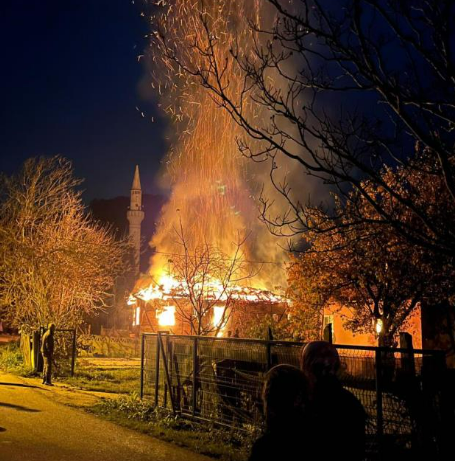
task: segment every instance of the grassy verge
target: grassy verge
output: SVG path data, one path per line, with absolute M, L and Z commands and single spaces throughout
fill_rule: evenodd
M 219 429 L 207 424 L 199 424 L 177 416 L 163 409 L 154 409 L 138 399 L 136 394 L 115 400 L 104 401 L 93 407 L 89 411 L 112 422 L 189 449 L 195 452 L 225 461 L 245 461 L 248 456 L 253 436 L 240 431 Z
M 82 361 L 78 363 L 74 377 L 68 377 L 61 380 L 70 385 L 83 390 L 115 393 L 124 394 L 130 394 L 139 390 L 140 374 L 140 369 L 136 368 L 121 367 L 117 367 L 104 368 L 99 366 L 87 365 Z
M 10 373 L 25 377 L 33 376 L 35 371 L 25 366 L 19 344 L 18 342 L 8 342 L 10 343 L 0 344 L 0 370 Z

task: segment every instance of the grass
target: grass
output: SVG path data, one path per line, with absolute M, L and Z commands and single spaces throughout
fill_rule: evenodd
M 209 424 L 199 424 L 180 417 L 174 416 L 169 410 L 161 409 L 155 409 L 148 404 L 138 398 L 140 378 L 140 368 L 134 365 L 110 363 L 103 363 L 103 359 L 98 360 L 94 359 L 86 360 L 77 360 L 76 372 L 74 377 L 62 378 L 62 381 L 78 389 L 93 391 L 121 394 L 126 394 L 114 399 L 101 400 L 95 405 L 84 409 L 102 418 L 131 429 L 186 448 L 192 451 L 225 461 L 244 461 L 248 458 L 252 437 L 244 432 L 217 428 Z
M 253 436 L 240 431 L 216 428 L 209 424 L 199 424 L 177 416 L 172 415 L 170 411 L 162 409 L 155 409 L 145 402 L 138 399 L 136 394 L 114 400 L 106 400 L 93 407 L 88 411 L 120 425 L 180 446 L 200 454 L 206 455 L 224 461 L 245 461 L 250 450 Z
M 19 344 L 18 342 L 8 342 L 10 343 L 0 344 L 0 370 L 11 373 L 21 376 L 28 377 L 34 375 L 34 371 L 30 368 L 29 368 L 24 364 L 22 355 Z
M 77 388 L 89 391 L 93 391 L 124 394 L 130 394 L 139 391 L 140 375 L 140 369 L 136 367 L 113 367 L 105 368 L 101 366 L 95 366 L 87 363 L 82 360 L 77 362 L 76 374 L 72 377 L 62 378 L 63 381 Z

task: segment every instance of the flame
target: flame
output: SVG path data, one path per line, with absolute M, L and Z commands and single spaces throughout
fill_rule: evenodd
M 269 291 L 251 287 L 244 287 L 237 285 L 231 285 L 225 286 L 218 280 L 209 277 L 202 285 L 197 283 L 192 286 L 193 291 L 202 293 L 205 299 L 209 301 L 216 301 L 225 302 L 229 300 L 237 300 L 251 302 L 287 303 L 287 298 Z M 170 275 L 163 274 L 156 283 L 152 282 L 147 286 L 135 292 L 130 298 L 136 299 L 140 299 L 146 302 L 154 300 L 159 300 L 166 301 L 175 299 L 188 298 L 189 294 L 188 287 L 184 281 L 180 281 Z
M 284 254 L 275 239 L 259 221 L 255 196 L 260 194 L 263 181 L 256 177 L 260 165 L 254 164 L 254 173 L 249 171 L 248 162 L 238 150 L 237 140 L 242 138 L 243 132 L 226 111 L 215 104 L 211 95 L 185 74 L 168 58 L 158 40 L 151 48 L 153 54 L 149 62 L 161 63 L 153 69 L 153 85 L 158 89 L 160 104 L 175 123 L 176 138 L 164 163 L 163 177 L 167 188 L 171 187 L 169 202 L 163 207 L 155 233 L 150 243 L 157 251 L 151 262 L 150 273 L 158 282 L 140 295 L 148 299 L 170 299 L 171 293 L 185 295 L 185 287 L 171 277 L 166 278 L 161 275 L 172 255 L 181 252 L 174 230 L 182 224 L 190 249 L 207 242 L 227 255 L 232 254 L 232 242 L 239 235 L 251 234 L 245 253 L 247 259 L 258 260 L 264 259 L 283 262 Z M 252 44 L 255 34 L 248 25 L 248 20 L 260 21 L 266 7 L 259 0 L 174 0 L 156 14 L 155 21 L 167 34 L 169 41 L 174 44 L 179 59 L 197 64 L 202 59 L 192 46 L 196 40 L 203 47 L 207 45 L 207 39 L 200 15 L 208 18 L 217 34 L 216 55 L 223 64 L 234 48 Z M 270 270 L 260 272 L 249 284 L 257 288 L 285 285 L 285 271 Z M 224 74 L 232 94 L 240 94 L 244 82 L 238 67 L 231 58 Z M 260 293 L 233 287 L 237 297 L 254 301 Z M 245 102 L 244 110 L 260 119 L 264 115 L 259 113 L 257 107 Z M 220 282 L 212 279 L 208 292 L 213 291 L 213 299 L 220 293 Z
M 219 329 L 217 336 L 219 337 L 223 336 L 223 332 L 227 324 L 228 318 L 228 317 L 225 306 L 214 306 L 213 311 L 213 326 L 215 329 Z
M 175 306 L 168 305 L 170 306 L 165 306 L 160 310 L 162 311 L 157 311 L 158 324 L 161 326 L 174 326 L 175 324 Z

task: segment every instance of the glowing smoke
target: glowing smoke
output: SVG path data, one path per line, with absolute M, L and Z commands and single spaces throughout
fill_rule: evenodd
M 273 195 L 268 178 L 269 166 L 253 164 L 240 155 L 236 140 L 245 134 L 228 113 L 214 103 L 209 93 L 164 55 L 158 41 L 152 39 L 149 57 L 153 74 L 151 84 L 160 104 L 173 121 L 171 128 L 175 133 L 173 144 L 166 158 L 161 176 L 170 184 L 170 199 L 163 208 L 155 235 L 150 243 L 159 252 L 152 258 L 150 272 L 157 275 L 166 265 L 170 255 L 182 251 L 176 243 L 175 229 L 182 223 L 190 248 L 202 243 L 209 243 L 229 255 L 238 236 L 249 234 L 247 256 L 250 260 L 284 263 L 286 254 L 258 218 L 257 198 L 262 186 L 266 185 L 266 195 Z M 256 0 L 207 0 L 202 11 L 200 0 L 173 0 L 163 7 L 152 20 L 154 24 L 158 24 L 180 60 L 189 61 L 195 66 L 202 56 L 192 46 L 196 41 L 202 47 L 206 46 L 201 14 L 210 21 L 210 30 L 216 31 L 216 51 L 219 61 L 227 65 L 225 77 L 229 84 L 229 91 L 237 96 L 243 85 L 238 69 L 231 60 L 225 60 L 233 48 L 243 49 L 251 45 L 253 38 L 259 39 L 248 26 L 248 19 L 258 23 L 270 23 L 271 17 L 263 2 Z M 282 265 L 271 266 L 267 264 L 251 285 L 270 289 L 285 284 L 285 273 Z M 249 105 L 247 100 L 245 108 L 251 117 L 265 117 L 258 105 Z M 281 174 L 293 175 L 292 164 L 282 162 Z M 285 204 L 277 201 L 277 213 L 283 212 Z

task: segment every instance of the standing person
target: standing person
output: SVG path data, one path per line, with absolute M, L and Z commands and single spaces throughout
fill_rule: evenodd
M 306 457 L 302 450 L 303 445 L 306 452 L 311 453 L 312 438 L 309 434 L 306 416 L 306 409 L 308 401 L 308 385 L 305 377 L 301 370 L 290 365 L 277 365 L 267 373 L 263 390 L 263 400 L 266 425 L 265 432 L 253 445 L 249 461 L 267 461 L 292 460 Z M 304 444 L 302 442 L 302 432 L 306 435 Z
M 314 429 L 317 438 L 316 442 L 320 447 L 320 459 L 328 460 L 337 459 L 348 459 L 352 461 L 359 461 L 364 459 L 365 453 L 365 433 L 366 413 L 360 401 L 350 392 L 343 388 L 337 376 L 340 365 L 340 359 L 336 348 L 330 343 L 323 341 L 314 341 L 303 347 L 301 355 L 301 369 L 308 380 L 310 391 L 310 403 L 309 408 Z
M 55 324 L 50 323 L 48 329 L 44 334 L 42 340 L 41 349 L 41 353 L 43 357 L 43 384 L 47 385 L 52 386 L 52 366 L 54 350 L 54 342 Z

